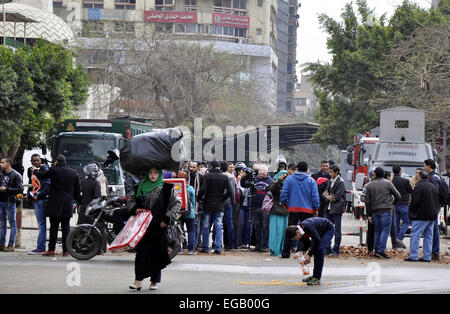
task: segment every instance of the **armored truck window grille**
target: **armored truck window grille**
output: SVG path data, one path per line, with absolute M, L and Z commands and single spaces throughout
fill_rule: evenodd
M 409 121 L 407 120 L 396 120 L 395 123 L 395 128 L 409 128 Z

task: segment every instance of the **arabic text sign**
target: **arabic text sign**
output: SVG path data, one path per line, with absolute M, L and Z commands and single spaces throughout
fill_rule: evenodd
M 90 9 L 92 8 L 88 9 L 88 20 L 113 20 L 124 19 L 125 17 L 125 13 L 124 11 L 101 9 Z
M 249 28 L 250 24 L 250 17 L 246 16 L 242 16 L 234 15 L 227 14 L 213 13 L 212 20 L 213 18 L 212 24 L 215 25 L 229 27 L 245 28 Z
M 197 12 L 185 12 L 169 11 L 171 12 L 165 11 L 148 11 L 144 11 L 144 16 L 145 22 L 154 23 L 197 23 L 198 19 Z

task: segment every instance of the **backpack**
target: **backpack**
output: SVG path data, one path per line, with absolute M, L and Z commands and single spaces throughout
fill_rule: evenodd
M 262 211 L 268 213 L 270 213 L 271 210 L 273 205 L 273 197 L 271 191 L 267 192 L 264 198 L 262 206 Z
M 437 175 L 439 178 L 439 203 L 442 207 L 443 206 L 447 205 L 449 201 L 448 197 L 449 193 L 449 187 L 446 182 L 439 174 L 434 174 Z

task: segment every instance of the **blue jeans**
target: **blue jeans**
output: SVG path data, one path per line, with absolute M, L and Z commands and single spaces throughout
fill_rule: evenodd
M 391 227 L 392 213 L 390 212 L 385 212 L 379 213 L 375 212 L 377 213 L 373 213 L 373 217 L 375 230 L 374 236 L 375 252 L 378 253 L 384 253 L 386 249 L 387 240 L 389 236 Z
M 233 205 L 231 204 L 227 204 L 225 205 L 224 216 L 224 223 L 226 226 L 226 232 L 228 243 L 228 248 L 234 248 L 234 234 L 233 213 Z
M 222 251 L 223 225 L 223 220 L 224 212 L 219 212 L 215 213 L 203 212 L 202 231 L 202 247 L 205 252 L 209 252 L 209 236 L 211 223 L 213 222 L 214 224 L 215 235 L 213 240 L 215 249 L 217 251 Z
M 326 231 L 322 236 L 320 240 L 320 245 L 318 249 L 318 250 L 314 256 L 314 262 L 313 277 L 320 280 L 321 278 L 323 268 L 325 251 L 327 246 L 328 246 L 332 239 L 335 233 L 335 232 L 334 228 L 331 229 Z
M 331 240 L 330 238 L 330 243 L 328 244 L 327 249 L 331 252 L 336 254 L 340 254 L 340 246 L 342 237 L 341 228 L 342 215 L 339 215 L 331 214 L 327 211 L 325 211 L 324 216 L 333 223 L 335 228 L 334 239 L 334 245 L 332 250 L 331 247 Z
M 6 241 L 7 229 L 7 222 L 9 222 L 11 229 L 9 241 L 8 246 L 13 246 L 14 244 L 16 234 L 17 230 L 16 223 L 16 205 L 14 202 L 13 204 L 6 202 L 0 202 L 0 240 L 0 245 L 5 246 Z
M 37 219 L 39 233 L 38 231 L 37 247 L 37 250 L 41 251 L 45 251 L 46 247 L 46 218 L 44 213 L 44 209 L 46 202 L 46 200 L 38 200 L 33 202 L 33 207 L 34 205 L 36 219 Z
M 196 237 L 196 232 L 195 219 L 189 219 L 183 218 L 181 219 L 182 225 L 186 223 L 188 236 L 188 251 L 194 251 L 197 242 Z
M 243 245 L 247 246 L 250 242 L 252 233 L 253 222 L 251 213 L 248 207 L 243 207 L 240 214 L 241 222 L 242 245 Z M 250 224 L 249 222 L 250 219 Z
M 428 221 L 412 220 L 412 226 L 410 242 L 410 259 L 418 260 L 419 245 L 420 241 L 420 237 L 423 233 L 423 260 L 431 261 L 431 257 L 433 238 L 433 230 L 435 221 Z
M 440 247 L 440 242 L 439 223 L 439 218 L 437 218 L 434 223 L 433 230 L 433 238 L 432 253 L 439 255 Z
M 406 231 L 408 230 L 409 224 L 410 223 L 408 214 L 409 210 L 408 205 L 399 205 L 395 207 L 396 226 L 397 230 L 396 235 L 397 235 L 397 239 L 402 240 L 404 239 Z M 402 221 L 402 223 L 400 226 L 400 221 Z

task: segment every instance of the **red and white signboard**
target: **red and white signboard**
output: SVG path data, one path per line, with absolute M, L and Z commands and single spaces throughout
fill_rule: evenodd
M 144 13 L 144 18 L 145 22 L 152 23 L 197 23 L 198 19 L 198 15 L 197 12 L 188 12 L 166 11 L 155 11 L 145 10 Z
M 184 209 L 188 208 L 187 193 L 186 180 L 181 178 L 176 178 L 174 179 L 164 179 L 164 182 L 174 184 L 174 187 L 177 193 L 181 200 L 182 204 L 181 203 L 181 208 Z
M 215 25 L 229 27 L 245 28 L 249 28 L 250 26 L 250 17 L 246 16 L 241 16 L 228 14 L 214 13 L 213 12 L 212 19 L 212 24 Z

